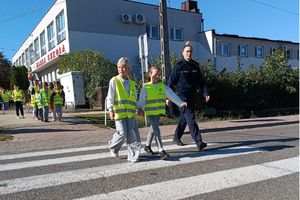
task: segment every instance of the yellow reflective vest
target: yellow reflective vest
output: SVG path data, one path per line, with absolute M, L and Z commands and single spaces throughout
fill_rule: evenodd
M 1 97 L 2 95 L 2 99 L 4 103 L 8 103 L 10 99 L 11 94 L 9 92 L 6 92 L 2 93 Z
M 119 76 L 115 76 L 116 90 L 116 96 L 115 96 L 113 109 L 115 114 L 115 120 L 118 120 L 126 118 L 131 118 L 135 117 L 136 109 L 136 98 L 135 93 L 136 95 L 135 83 L 134 81 L 129 79 L 129 88 L 130 86 L 129 96 L 127 93 L 121 77 L 118 75 Z
M 14 102 L 18 102 L 16 101 L 20 102 L 21 101 L 22 103 L 24 96 L 23 95 L 23 91 L 19 89 L 20 90 L 13 90 L 13 98 Z
M 144 86 L 146 90 L 147 95 L 145 109 L 145 114 L 148 115 L 156 115 L 165 114 L 165 90 L 164 85 L 162 82 L 158 82 L 157 87 L 156 89 L 155 86 L 153 84 L 149 83 L 144 84 Z
M 51 90 L 48 88 L 47 90 L 43 89 L 40 90 L 40 96 L 39 98 L 41 99 L 39 99 L 42 106 L 44 107 L 48 107 L 50 103 L 51 94 Z
M 56 92 L 56 93 L 54 97 L 53 96 L 54 100 L 54 105 L 63 105 L 62 90 L 60 89 L 54 92 Z

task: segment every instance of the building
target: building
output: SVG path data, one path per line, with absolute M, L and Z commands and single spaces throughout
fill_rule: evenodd
M 147 32 L 148 38 L 149 56 L 150 60 L 160 57 L 160 43 L 159 10 L 159 6 L 126 0 L 56 0 L 56 1 L 26 39 L 14 56 L 13 55 L 12 61 L 16 66 L 23 65 L 27 66 L 30 72 L 36 74 L 41 81 L 54 81 L 59 79 L 57 62 L 60 55 L 79 50 L 89 49 L 101 52 L 106 56 L 114 63 L 122 56 L 128 57 L 133 67 L 133 73 L 140 75 L 140 69 L 138 37 Z M 174 53 L 180 55 L 184 41 L 191 41 L 194 47 L 193 51 L 194 57 L 198 58 L 201 62 L 205 62 L 209 59 L 213 62 L 217 70 L 221 70 L 225 68 L 229 70 L 234 70 L 237 63 L 238 56 L 245 69 L 251 64 L 257 65 L 261 65 L 263 60 L 263 56 L 269 53 L 269 49 L 273 49 L 277 47 L 285 47 L 287 51 L 287 56 L 291 65 L 295 67 L 299 66 L 299 43 L 272 40 L 257 38 L 249 38 L 232 35 L 226 35 L 216 34 L 214 30 L 204 31 L 204 22 L 202 14 L 199 10 L 196 1 L 187 0 L 183 2 L 180 9 L 168 8 L 168 19 L 169 41 L 170 53 Z
M 249 69 L 249 65 L 253 65 L 257 67 L 263 65 L 264 57 L 273 53 L 275 49 L 279 48 L 285 51 L 286 58 L 289 65 L 294 68 L 299 68 L 299 43 L 291 42 L 292 41 L 273 40 L 262 38 L 248 37 L 244 37 L 236 35 L 222 34 L 218 34 L 213 30 L 209 30 L 200 34 L 202 44 L 206 46 L 205 57 L 210 59 L 218 71 L 225 69 L 229 71 L 233 71 L 237 69 L 238 63 L 239 61 L 243 70 Z

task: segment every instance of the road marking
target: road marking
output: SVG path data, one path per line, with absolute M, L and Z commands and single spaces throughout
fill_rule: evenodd
M 188 153 L 183 155 L 173 156 L 170 157 L 170 161 L 156 160 L 149 161 L 145 162 L 141 162 L 133 163 L 129 162 L 103 166 L 84 169 L 75 170 L 34 176 L 0 181 L 0 194 L 6 194 L 30 190 L 33 189 L 41 188 L 77 182 L 91 180 L 116 175 L 123 174 L 140 171 L 160 168 L 192 163 L 203 161 L 223 158 L 254 153 L 258 153 L 263 151 L 256 148 L 243 146 L 241 147 L 230 148 L 222 149 L 211 150 L 209 151 Z
M 115 200 L 128 199 L 132 200 L 149 199 L 163 200 L 168 199 L 179 199 L 191 197 L 193 196 L 225 189 L 262 181 L 287 175 L 299 172 L 299 157 L 295 157 L 286 159 L 244 167 L 227 170 L 219 171 L 202 175 L 168 181 L 147 185 L 140 186 L 124 190 L 82 198 L 76 200 Z
M 108 145 L 97 145 L 99 146 L 94 146 L 75 148 L 71 148 L 55 150 L 45 151 L 32 152 L 15 154 L 4 155 L 0 155 L 0 161 L 3 160 L 8 160 L 20 158 L 24 158 L 40 156 L 54 155 L 58 154 L 71 153 L 78 152 L 95 150 L 99 150 L 108 149 Z M 170 142 L 173 140 L 171 139 L 166 139 L 161 141 L 164 143 L 165 142 Z M 155 146 L 154 144 L 153 146 Z
M 97 153 L 74 156 L 70 156 L 66 155 L 64 157 L 49 159 L 36 160 L 32 161 L 14 163 L 4 164 L 0 164 L 0 172 L 3 171 L 14 170 L 28 168 L 34 167 L 38 167 L 50 165 L 61 164 L 73 162 L 78 162 L 83 161 L 94 160 L 98 159 L 111 157 L 111 156 L 110 152 L 106 152 L 102 153 Z M 165 145 L 164 148 L 166 150 L 173 150 L 189 148 L 194 147 L 196 151 L 196 145 L 194 144 L 187 144 L 183 146 L 180 146 L 173 144 L 171 145 Z M 121 150 L 123 151 L 119 151 L 119 155 L 122 156 L 127 156 L 128 152 L 127 150 Z M 142 154 L 145 151 L 141 150 Z M 207 144 L 210 145 L 214 145 L 212 144 Z

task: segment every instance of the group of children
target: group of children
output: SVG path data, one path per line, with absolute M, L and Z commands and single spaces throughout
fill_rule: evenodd
M 156 143 L 162 160 L 168 159 L 169 155 L 165 151 L 163 147 L 159 126 L 159 116 L 165 114 L 165 106 L 166 98 L 170 100 L 180 107 L 186 107 L 187 103 L 182 101 L 173 91 L 160 80 L 161 70 L 158 66 L 152 66 L 148 71 L 149 81 L 145 83 L 137 101 L 137 94 L 134 81 L 130 79 L 129 70 L 130 72 L 131 67 L 127 58 L 121 57 L 117 63 L 118 75 L 112 78 L 109 83 L 109 88 L 107 98 L 107 107 L 110 119 L 115 121 L 116 128 L 116 132 L 113 137 L 109 142 L 109 148 L 112 156 L 119 157 L 118 153 L 126 138 L 128 149 L 128 156 L 127 160 L 133 162 L 137 162 L 139 158 L 141 146 L 140 137 L 135 118 L 136 114 L 141 115 L 146 115 L 150 123 L 150 129 L 144 150 L 150 155 L 154 154 L 151 148 L 151 143 L 154 137 Z
M 52 111 L 53 115 L 53 121 L 62 121 L 62 109 L 65 102 L 65 96 L 62 85 L 61 85 L 59 81 L 58 81 L 53 84 L 48 85 L 48 83 L 47 82 L 43 82 L 41 86 L 37 80 L 35 80 L 33 85 L 30 89 L 31 95 L 31 105 L 33 108 L 33 112 L 36 120 L 40 120 L 44 122 L 49 122 L 49 110 Z
M 53 84 L 51 83 L 49 88 L 47 81 L 41 84 L 40 85 L 38 80 L 35 80 L 32 86 L 30 86 L 28 91 L 30 95 L 31 105 L 33 109 L 33 114 L 36 120 L 40 120 L 44 122 L 49 122 L 49 108 L 53 115 L 53 121 L 62 121 L 62 109 L 65 102 L 65 96 L 62 85 L 58 81 Z M 17 119 L 24 119 L 24 114 L 23 105 L 25 101 L 25 94 L 23 90 L 21 90 L 17 84 L 14 84 L 14 91 L 10 92 L 2 88 L 0 91 L 0 96 L 2 100 L 3 104 L 3 110 L 5 111 L 9 109 L 9 104 L 10 100 L 13 100 L 16 110 Z

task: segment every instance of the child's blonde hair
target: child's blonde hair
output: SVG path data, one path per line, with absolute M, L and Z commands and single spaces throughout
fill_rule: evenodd
M 129 61 L 129 59 L 125 57 L 122 57 L 118 60 L 117 65 L 118 66 L 125 65 L 126 66 L 130 68 L 131 68 Z

